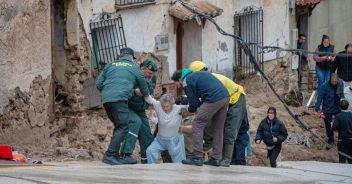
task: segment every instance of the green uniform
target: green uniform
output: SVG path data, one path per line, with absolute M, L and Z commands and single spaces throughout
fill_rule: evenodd
M 129 155 L 131 155 L 133 152 L 137 138 L 139 139 L 140 147 L 141 158 L 146 160 L 146 151 L 147 147 L 151 144 L 153 140 L 153 136 L 152 136 L 148 118 L 147 117 L 145 111 L 150 105 L 145 101 L 143 97 L 137 96 L 133 96 L 129 101 L 128 106 L 129 104 L 129 119 L 130 117 L 129 126 L 129 131 L 126 137 L 125 142 L 123 146 L 122 153 Z M 151 94 L 153 94 L 154 89 L 156 85 L 156 76 L 153 76 L 151 80 L 147 82 L 148 88 Z
M 149 91 L 145 81 L 144 75 L 137 66 L 133 62 L 126 59 L 115 61 L 106 65 L 100 74 L 96 82 L 96 85 L 101 94 L 102 103 L 111 102 L 122 101 L 126 101 L 133 96 L 133 91 L 138 85 L 143 95 L 149 95 Z
M 149 95 L 148 87 L 143 74 L 137 66 L 133 64 L 133 62 L 126 59 L 120 59 L 122 60 L 115 61 L 106 65 L 100 74 L 96 82 L 96 86 L 101 93 L 101 97 L 103 105 L 107 113 L 109 118 L 114 124 L 114 129 L 112 137 L 107 151 L 105 156 L 119 155 L 120 145 L 123 140 L 128 132 L 129 115 L 129 111 L 127 103 L 132 94 L 134 88 L 139 87 L 143 95 Z

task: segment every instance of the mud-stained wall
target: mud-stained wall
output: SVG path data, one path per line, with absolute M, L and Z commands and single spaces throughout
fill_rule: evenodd
M 30 87 L 35 78 L 40 75 L 43 79 L 47 81 L 44 88 L 49 90 L 51 70 L 51 43 L 50 20 L 50 2 L 45 0 L 30 0 L 26 1 L 18 0 L 0 0 L 0 72 L 1 76 L 0 81 L 0 113 L 2 113 L 5 107 L 9 102 L 9 98 L 14 96 L 14 90 L 17 86 L 20 91 L 29 92 Z M 48 100 L 48 91 L 44 91 L 44 97 Z M 33 103 L 32 98 L 28 100 Z
M 55 67 L 53 71 L 56 77 L 55 86 L 55 96 L 61 98 L 55 98 L 56 104 L 56 115 L 63 116 L 76 115 L 84 111 L 83 102 L 84 97 L 82 94 L 84 81 L 88 79 L 91 75 L 91 51 L 82 20 L 78 12 L 76 1 L 72 0 L 60 1 L 54 1 L 54 6 L 64 8 L 61 10 L 54 10 L 54 15 L 58 15 L 59 19 L 64 16 L 64 20 L 55 22 L 55 33 L 56 37 L 54 44 L 56 49 L 56 56 L 60 56 L 65 55 L 65 60 L 59 57 L 55 57 L 54 61 Z M 61 26 L 64 26 L 64 32 L 61 34 Z M 60 13 L 63 11 L 63 15 Z M 64 45 L 62 47 L 62 41 Z
M 20 1 L 0 0 L 0 66 L 0 72 L 1 76 L 0 81 L 0 137 L 1 143 L 8 144 L 25 154 L 35 155 L 38 150 L 41 154 L 54 155 L 59 151 L 55 148 L 61 146 L 63 137 L 62 133 L 79 123 L 84 109 L 82 101 L 84 97 L 82 95 L 83 83 L 90 75 L 90 46 L 80 17 L 78 13 L 75 0 L 60 1 L 62 6 L 52 6 L 51 2 L 57 1 L 36 0 Z M 57 21 L 50 18 L 56 13 L 61 15 L 61 20 Z M 59 23 L 61 27 L 57 27 L 51 25 Z M 55 10 L 50 7 L 61 8 Z

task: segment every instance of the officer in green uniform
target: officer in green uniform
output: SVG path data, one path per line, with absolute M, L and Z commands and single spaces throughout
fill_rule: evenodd
M 138 96 L 136 93 L 129 101 L 128 105 L 129 107 L 129 115 L 130 119 L 129 124 L 129 131 L 126 137 L 125 142 L 122 148 L 122 152 L 124 156 L 129 158 L 129 160 L 133 160 L 132 155 L 135 145 L 137 139 L 138 137 L 140 145 L 141 161 L 142 163 L 146 163 L 146 151 L 147 147 L 151 144 L 153 140 L 153 136 L 152 136 L 148 118 L 145 111 L 150 105 L 145 101 L 143 96 Z M 157 66 L 152 60 L 146 59 L 140 66 L 141 70 L 145 77 L 147 81 L 148 88 L 151 94 L 153 94 L 156 84 L 156 77 L 153 72 L 157 72 Z M 137 161 L 134 162 L 137 163 Z
M 108 148 L 105 153 L 102 161 L 107 164 L 113 165 L 128 164 L 133 163 L 129 160 L 124 158 L 119 152 L 121 142 L 124 140 L 129 128 L 129 117 L 128 100 L 133 96 L 133 89 L 138 87 L 143 95 L 144 96 L 149 96 L 149 90 L 142 72 L 140 70 L 133 62 L 134 56 L 134 51 L 129 48 L 124 48 L 120 50 L 120 59 L 111 63 L 108 63 L 101 72 L 96 82 L 96 85 L 101 94 L 102 103 L 110 120 L 111 120 L 114 125 L 113 134 Z

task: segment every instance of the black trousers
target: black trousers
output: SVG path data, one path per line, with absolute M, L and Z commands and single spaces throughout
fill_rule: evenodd
M 352 140 L 350 139 L 341 139 L 343 140 L 339 140 L 337 146 L 338 147 L 338 151 L 342 152 L 350 156 L 351 158 L 352 156 Z M 352 159 L 350 159 L 344 156 L 339 154 L 339 163 L 346 163 L 347 160 L 347 163 L 352 164 Z
M 276 161 L 281 151 L 281 147 L 283 146 L 279 145 L 275 145 L 275 147 L 273 149 L 269 150 L 268 151 L 267 158 L 271 159 L 270 160 L 270 163 L 271 167 L 276 168 L 277 164 L 277 162 Z
M 326 134 L 328 138 L 328 143 L 330 144 L 334 142 L 334 135 L 333 131 L 331 127 L 331 124 L 333 120 L 332 116 L 336 114 L 328 113 L 324 113 L 325 117 L 324 120 L 326 132 Z
M 129 129 L 129 111 L 127 101 L 119 101 L 115 102 L 107 102 L 103 104 L 104 107 L 109 118 L 112 122 L 114 125 L 113 135 L 112 135 L 110 143 L 107 151 L 106 154 L 111 155 L 119 155 L 120 147 L 122 142 L 124 141 Z

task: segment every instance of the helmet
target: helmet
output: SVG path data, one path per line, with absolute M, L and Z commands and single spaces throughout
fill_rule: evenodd
M 190 63 L 189 68 L 194 72 L 200 71 L 206 68 L 207 68 L 206 64 L 201 61 L 194 61 Z

